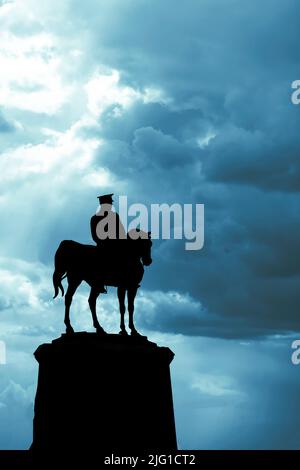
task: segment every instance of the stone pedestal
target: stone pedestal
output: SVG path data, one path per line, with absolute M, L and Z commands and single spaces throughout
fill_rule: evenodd
M 39 366 L 38 386 L 36 395 L 32 450 L 47 453 L 98 453 L 103 455 L 113 452 L 130 454 L 130 452 L 171 451 L 177 449 L 171 384 L 169 367 L 174 355 L 169 348 L 160 347 L 143 337 L 124 337 L 116 335 L 99 336 L 95 333 L 76 333 L 69 336 L 65 335 L 49 344 L 40 345 L 35 353 Z

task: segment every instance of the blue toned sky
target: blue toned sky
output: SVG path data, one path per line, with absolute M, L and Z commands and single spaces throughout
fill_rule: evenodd
M 300 77 L 299 28 L 300 6 L 298 0 L 187 0 L 181 3 L 168 0 L 1 0 L 0 5 L 0 218 L 0 340 L 6 343 L 7 364 L 0 366 L 0 448 L 25 448 L 30 444 L 37 369 L 32 353 L 38 345 L 60 335 L 63 328 L 63 300 L 52 301 L 53 256 L 60 241 L 67 238 L 90 244 L 89 219 L 97 207 L 96 195 L 108 192 L 128 196 L 129 202 L 152 203 L 205 203 L 205 245 L 201 251 L 184 251 L 184 241 L 156 241 L 153 246 L 153 265 L 148 269 L 137 299 L 136 319 L 138 328 L 159 344 L 169 346 L 176 354 L 172 370 L 178 441 L 181 448 L 231 449 L 300 448 L 300 368 L 291 363 L 291 341 L 300 337 L 299 196 L 300 182 L 300 107 L 291 103 L 291 83 Z M 99 319 L 108 331 L 118 331 L 118 307 L 114 288 L 98 302 Z M 85 286 L 81 287 L 74 301 L 72 319 L 77 329 L 92 331 Z

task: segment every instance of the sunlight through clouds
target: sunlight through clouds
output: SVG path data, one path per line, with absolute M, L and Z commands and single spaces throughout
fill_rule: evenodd
M 89 80 L 85 87 L 87 93 L 88 103 L 88 109 L 94 117 L 100 117 L 103 112 L 112 105 L 114 106 L 113 113 L 115 116 L 119 116 L 134 103 L 140 100 L 141 102 L 148 103 L 168 103 L 171 101 L 164 95 L 163 91 L 157 88 L 145 88 L 142 92 L 131 87 L 122 85 L 121 80 L 120 71 L 113 69 L 111 70 L 107 69 L 105 73 L 96 72 L 94 76 Z
M 197 389 L 200 393 L 214 397 L 227 396 L 232 396 L 239 395 L 240 392 L 233 387 L 232 380 L 231 378 L 222 376 L 218 376 L 201 374 L 198 378 L 193 381 L 191 385 L 192 389 Z
M 62 58 L 55 52 L 55 42 L 51 36 L 47 34 L 40 34 L 29 37 L 18 37 L 10 33 L 0 33 L 0 67 L 1 71 L 0 94 L 0 105 L 20 109 L 41 113 L 53 114 L 57 112 L 63 104 L 68 99 L 72 92 L 72 87 L 63 82 L 60 72 Z
M 298 52 L 294 46 L 299 27 L 299 3 L 272 0 L 245 2 L 214 0 L 180 2 L 149 0 L 0 0 L 0 205 L 1 215 L 0 266 L 0 340 L 6 340 L 8 361 L 0 373 L 0 417 L 4 430 L 0 435 L 0 448 L 28 447 L 31 437 L 32 403 L 22 398 L 35 381 L 37 369 L 32 353 L 38 345 L 60 335 L 63 330 L 64 299 L 53 300 L 52 278 L 54 253 L 62 239 L 73 239 L 82 243 L 91 243 L 89 222 L 98 207 L 97 195 L 106 193 L 127 194 L 131 202 L 206 203 L 206 230 L 204 250 L 190 256 L 173 241 L 153 243 L 153 265 L 147 270 L 136 303 L 136 325 L 153 340 L 174 349 L 176 357 L 171 366 L 179 440 L 185 448 L 254 447 L 299 446 L 299 371 L 290 364 L 289 334 L 299 332 L 299 264 L 294 254 L 299 251 L 299 109 L 290 102 L 290 82 L 298 77 Z M 99 319 L 110 333 L 119 331 L 119 314 L 115 288 L 98 300 Z M 94 331 L 87 301 L 88 287 L 83 285 L 75 295 L 71 316 L 77 330 Z
M 123 87 L 119 85 L 120 75 L 117 70 L 113 70 L 109 73 L 104 75 L 97 74 L 84 86 L 87 92 L 88 102 L 88 109 L 93 115 L 98 116 L 108 107 L 111 105 L 119 105 L 125 108 L 127 107 L 139 98 L 139 93 L 132 88 L 128 87 Z

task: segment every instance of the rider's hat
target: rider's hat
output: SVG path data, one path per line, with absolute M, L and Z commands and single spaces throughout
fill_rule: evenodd
M 98 196 L 98 197 L 100 204 L 111 204 L 113 202 L 112 195 L 113 197 L 113 193 L 110 194 L 109 194 Z

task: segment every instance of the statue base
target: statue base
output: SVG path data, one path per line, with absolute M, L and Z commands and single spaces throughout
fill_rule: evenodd
M 161 347 L 141 336 L 134 337 L 109 334 L 104 336 L 83 332 L 70 335 L 64 335 L 48 344 L 43 344 L 34 352 L 39 365 L 38 387 L 36 392 L 32 450 L 44 453 L 98 453 L 104 455 L 110 452 L 150 452 L 173 451 L 177 449 L 171 383 L 169 366 L 174 355 L 169 348 Z

